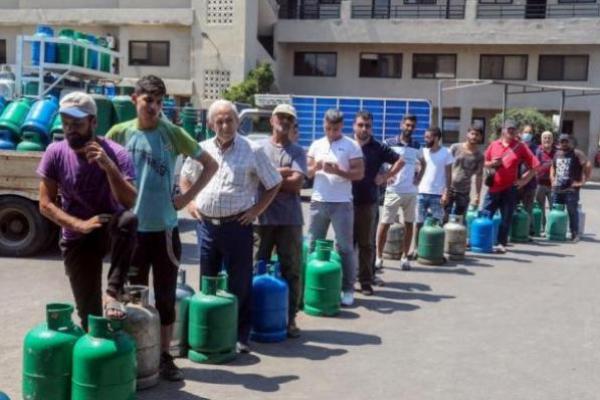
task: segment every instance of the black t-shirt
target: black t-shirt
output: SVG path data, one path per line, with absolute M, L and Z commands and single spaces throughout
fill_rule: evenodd
M 555 178 L 553 185 L 556 190 L 565 190 L 570 188 L 573 182 L 581 180 L 583 169 L 581 155 L 577 151 L 573 150 L 564 151 L 559 149 L 554 156 L 553 163 Z
M 356 205 L 377 204 L 379 199 L 379 191 L 375 182 L 375 178 L 379 172 L 381 167 L 385 163 L 393 164 L 401 157 L 388 146 L 377 141 L 373 137 L 369 142 L 362 146 L 365 168 L 365 173 L 363 179 L 359 181 L 354 181 L 352 185 L 353 193 L 353 203 Z

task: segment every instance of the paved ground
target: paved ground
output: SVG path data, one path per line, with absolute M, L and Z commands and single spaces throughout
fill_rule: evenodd
M 253 354 L 239 357 L 233 364 L 221 366 L 200 366 L 181 359 L 178 363 L 186 370 L 187 382 L 176 384 L 162 383 L 155 388 L 139 393 L 141 400 L 254 399 L 346 399 L 467 400 L 597 400 L 600 395 L 600 270 L 599 222 L 600 186 L 590 186 L 582 193 L 587 214 L 587 237 L 579 244 L 561 244 L 542 242 L 512 247 L 506 256 L 472 256 L 464 263 L 435 268 L 420 266 L 409 272 L 400 272 L 397 262 L 389 262 L 383 277 L 389 283 L 369 299 L 358 295 L 356 306 L 345 311 L 337 318 L 315 318 L 301 315 L 298 322 L 303 329 L 303 338 L 272 345 L 255 345 Z M 35 259 L 1 259 L 0 275 L 0 387 L 14 399 L 20 398 L 21 342 L 26 331 L 42 319 L 44 303 L 71 298 L 58 254 L 47 254 Z M 191 225 L 184 222 L 184 265 L 197 289 L 197 259 Z

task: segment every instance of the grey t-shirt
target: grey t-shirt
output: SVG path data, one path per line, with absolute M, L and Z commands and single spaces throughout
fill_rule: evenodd
M 471 179 L 473 175 L 482 173 L 484 162 L 484 156 L 480 149 L 478 149 L 471 153 L 464 149 L 463 143 L 457 143 L 450 146 L 450 151 L 454 158 L 454 161 L 452 167 L 452 174 L 451 189 L 460 193 L 469 193 L 471 189 Z
M 259 225 L 303 225 L 300 194 L 279 191 L 274 200 L 259 218 Z M 291 143 L 283 147 L 273 144 L 270 138 L 261 143 L 262 149 L 275 168 L 288 167 L 306 176 L 307 172 L 306 157 L 304 149 L 297 144 Z M 264 190 L 261 184 L 258 191 L 260 195 Z

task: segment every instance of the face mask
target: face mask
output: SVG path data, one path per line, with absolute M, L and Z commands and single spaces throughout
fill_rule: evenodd
M 74 150 L 78 150 L 82 149 L 91 138 L 87 136 L 83 136 L 75 134 L 75 135 L 70 136 L 70 135 L 65 137 L 70 147 Z
M 533 137 L 534 136 L 530 133 L 525 133 L 522 135 L 522 139 L 523 141 L 528 143 L 532 141 Z

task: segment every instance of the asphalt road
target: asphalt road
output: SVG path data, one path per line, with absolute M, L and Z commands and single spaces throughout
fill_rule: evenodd
M 240 356 L 232 364 L 216 366 L 197 365 L 185 360 L 176 361 L 184 369 L 187 380 L 181 383 L 161 383 L 154 388 L 137 393 L 142 400 L 255 399 L 291 399 L 516 400 L 598 400 L 600 391 L 600 270 L 599 222 L 600 185 L 584 189 L 583 201 L 587 216 L 587 234 L 579 244 L 539 242 L 511 247 L 507 255 L 470 255 L 465 262 L 438 267 L 417 266 L 411 272 L 401 272 L 397 262 L 387 262 L 383 277 L 388 284 L 371 297 L 357 296 L 356 305 L 335 318 L 316 318 L 301 314 L 298 322 L 303 331 L 302 338 L 275 344 L 255 344 L 253 354 Z M 31 259 L 0 258 L 0 390 L 8 393 L 13 400 L 20 398 L 22 340 L 28 330 L 43 319 L 45 303 L 56 301 L 73 301 L 58 253 L 47 253 Z M 194 288 L 198 288 L 198 263 L 193 226 L 190 220 L 182 220 L 184 248 L 183 265 Z

